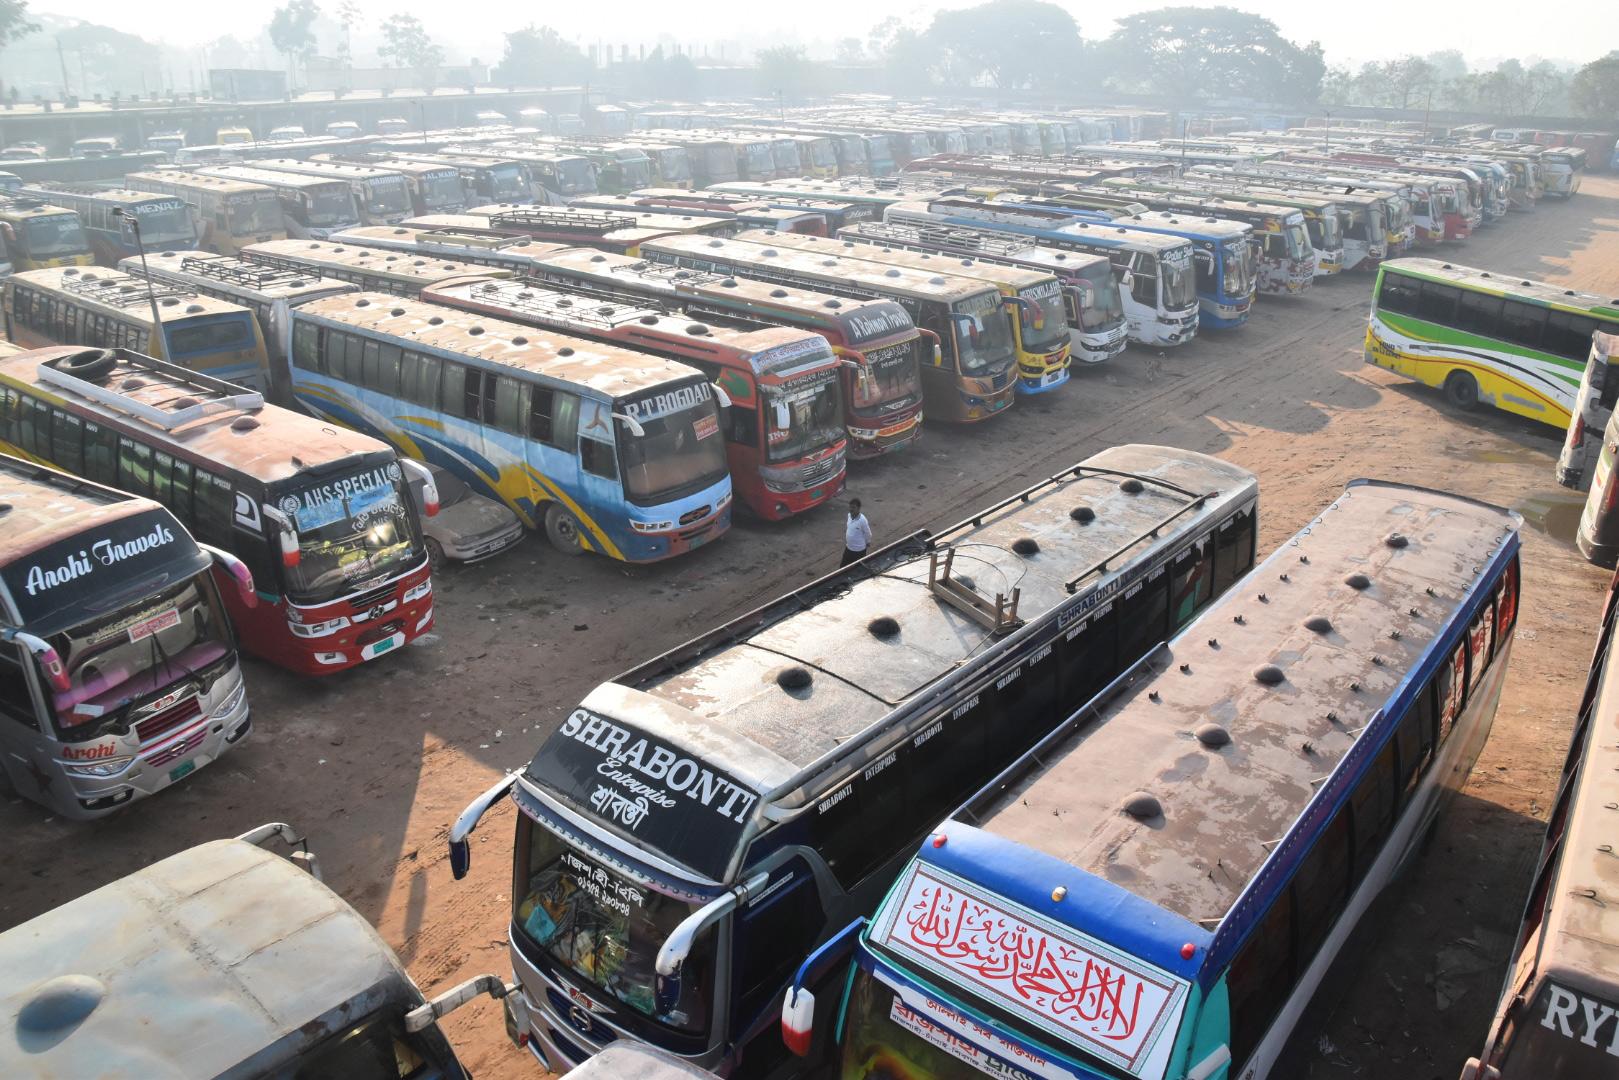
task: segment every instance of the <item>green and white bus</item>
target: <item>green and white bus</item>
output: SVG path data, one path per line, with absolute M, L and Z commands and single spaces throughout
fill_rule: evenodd
M 1422 258 L 1385 261 L 1378 275 L 1364 348 L 1365 362 L 1387 368 L 1444 391 L 1448 400 L 1461 409 L 1483 403 L 1567 430 L 1595 331 L 1619 332 L 1619 297 L 1606 298 L 1503 274 Z

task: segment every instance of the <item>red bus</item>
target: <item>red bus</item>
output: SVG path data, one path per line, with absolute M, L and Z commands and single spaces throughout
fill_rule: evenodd
M 836 355 L 851 362 L 843 366 L 843 397 L 850 456 L 859 460 L 894 451 L 920 438 L 923 402 L 920 368 L 924 355 L 931 366 L 936 339 L 915 327 L 906 311 L 893 301 L 838 297 L 815 291 L 665 265 L 583 249 L 571 249 L 538 257 L 528 271 L 529 278 L 629 304 L 673 305 L 697 318 L 742 318 L 812 330 L 827 339 Z
M 404 470 L 422 468 L 375 439 L 264 402 L 262 394 L 130 351 L 54 346 L 0 358 L 0 449 L 155 501 L 169 508 L 198 540 L 234 554 L 251 571 L 260 603 L 250 608 L 227 577 L 218 579 L 226 606 L 246 651 L 304 675 L 332 673 L 397 650 L 429 629 L 434 619 L 427 554 Z M 427 477 L 425 514 L 437 513 L 437 492 Z
M 422 288 L 421 299 L 565 334 L 592 339 L 689 364 L 703 371 L 723 389 L 731 404 L 721 415 L 733 490 L 752 511 L 769 520 L 780 520 L 822 504 L 844 487 L 847 440 L 839 378 L 840 361 L 822 335 L 801 329 L 715 320 L 694 322 L 690 316 L 659 311 L 642 304 L 625 305 L 612 298 L 539 287 L 532 281 L 463 278 Z

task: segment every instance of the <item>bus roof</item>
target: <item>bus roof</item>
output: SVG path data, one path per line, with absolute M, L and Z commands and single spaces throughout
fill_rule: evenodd
M 1065 211 L 1026 204 L 1003 204 L 968 197 L 951 196 L 922 203 L 901 202 L 891 207 L 888 216 L 900 223 L 923 223 L 942 219 L 951 219 L 965 211 L 964 225 L 995 229 L 997 223 L 991 218 L 980 219 L 973 215 L 979 212 L 1019 217 L 1025 227 L 1042 229 L 1060 236 L 1037 238 L 1049 243 L 1066 236 L 1076 241 L 1088 241 L 1111 247 L 1132 247 L 1160 254 L 1190 248 L 1190 242 L 1182 237 L 1130 228 L 1106 221 L 1083 219 Z
M 256 299 L 297 301 L 311 296 L 357 291 L 356 285 L 303 270 L 287 270 L 231 256 L 194 251 L 150 252 L 145 256 L 145 268 L 153 276 L 166 280 L 193 282 L 198 289 L 218 287 Z M 140 256 L 130 256 L 120 261 L 120 270 L 138 276 L 142 268 Z
M 5 565 L 65 538 L 142 512 L 161 509 L 157 503 L 5 454 L 0 455 L 0 565 Z M 0 359 L 12 354 L 0 353 Z
M 352 907 L 291 861 L 239 840 L 219 840 L 180 852 L 81 896 L 0 935 L 0 996 L 14 1015 L 71 978 L 100 998 L 78 1025 L 54 1029 L 49 1039 L 10 1023 L 0 1035 L 0 1073 L 15 1076 L 92 1076 L 135 1080 L 155 1075 L 209 1077 L 228 1075 L 254 1054 L 279 1043 L 289 1055 L 347 1027 L 386 1002 L 420 1000 L 390 948 Z
M 404 340 L 416 345 L 532 373 L 589 390 L 602 397 L 618 399 L 678 381 L 702 377 L 697 368 L 621 348 L 494 318 L 488 315 L 384 294 L 362 293 L 312 301 L 298 308 L 296 314 Z
M 525 203 L 497 203 L 467 208 L 464 215 L 485 218 L 496 227 L 502 227 L 502 217 L 509 218 L 515 223 L 508 227 L 517 228 L 525 217 L 532 217 L 537 225 L 554 225 L 559 229 L 577 229 L 603 233 L 608 236 L 618 237 L 634 232 L 651 233 L 708 233 L 728 228 L 725 220 L 707 216 L 679 213 L 676 208 L 646 209 L 631 206 L 622 210 L 604 211 L 592 208 Z
M 74 187 L 40 184 L 22 188 L 23 194 L 45 199 L 58 198 L 69 200 L 84 200 L 124 205 L 138 204 L 160 199 L 174 201 L 179 197 L 169 193 L 156 193 L 144 190 L 125 188 L 112 188 L 82 189 Z
M 116 366 L 103 376 L 86 380 L 103 395 L 117 395 L 120 405 L 109 405 L 42 377 L 39 370 L 50 362 L 92 351 L 82 346 L 58 346 L 27 351 L 0 361 L 0 379 L 35 388 L 42 396 L 81 406 L 86 412 L 120 422 L 155 444 L 180 448 L 269 485 L 364 454 L 392 451 L 386 444 L 352 430 L 337 428 L 314 417 L 263 403 L 261 395 L 186 372 L 184 376 L 165 374 L 163 368 L 181 369 L 118 349 Z M 193 418 L 161 426 L 145 418 L 149 415 L 180 415 L 200 402 L 212 408 Z M 198 390 L 201 381 L 229 388 L 233 395 Z
M 202 174 L 247 181 L 270 187 L 306 189 L 327 185 L 342 185 L 347 192 L 347 181 L 337 177 L 314 176 L 305 174 L 257 168 L 252 165 L 241 165 L 232 164 L 202 166 L 197 171 Z
M 1545 283 L 1459 265 L 1428 258 L 1414 257 L 1387 260 L 1382 263 L 1383 270 L 1455 285 L 1500 296 L 1511 296 L 1563 310 L 1595 314 L 1611 319 L 1619 319 L 1619 297 L 1601 297 Z
M 170 185 L 180 188 L 217 191 L 223 194 L 273 193 L 273 189 L 261 183 L 232 178 L 208 175 L 186 170 L 175 169 L 171 170 L 135 172 L 125 176 L 125 182 L 139 190 L 140 183 L 152 183 Z
M 147 280 L 116 270 L 93 267 L 51 267 L 12 274 L 10 281 L 73 296 L 87 309 L 118 313 L 149 325 L 152 321 Z M 155 295 L 159 315 L 164 323 L 206 315 L 239 312 L 245 310 L 234 304 L 188 291 L 169 288 L 158 288 L 150 291 Z
M 395 170 L 378 165 L 326 160 L 311 160 L 291 158 L 255 159 L 254 167 L 311 175 L 329 175 L 335 178 L 349 180 L 383 179 L 402 175 Z
M 1061 277 L 1112 265 L 1107 256 L 1085 252 L 1068 251 L 1042 244 L 1037 237 L 939 221 L 878 221 L 857 223 L 839 230 L 839 237 L 866 237 L 873 240 L 903 243 L 917 242 L 960 251 L 985 260 L 1006 260 L 1037 266 Z
M 239 250 L 247 261 L 285 268 L 320 268 L 349 269 L 424 284 L 441 281 L 447 278 L 470 274 L 503 276 L 506 271 L 485 266 L 454 261 L 435 254 L 425 253 L 418 255 L 393 252 L 376 248 L 305 239 L 287 239 L 262 242 L 244 246 Z
M 864 258 L 824 255 L 759 242 L 699 237 L 666 237 L 643 243 L 642 253 L 671 262 L 676 258 L 709 259 L 738 262 L 744 276 L 751 265 L 767 272 L 774 268 L 814 281 L 831 281 L 834 292 L 840 282 L 923 300 L 956 304 L 996 290 L 981 280 L 944 273 L 889 266 Z
M 370 163 L 380 168 L 402 174 L 420 176 L 459 172 L 454 164 L 446 162 L 432 162 L 413 160 L 405 158 L 379 158 Z
M 1207 930 L 1221 924 L 1251 887 L 1274 886 L 1279 876 L 1266 871 L 1281 858 L 1298 856 L 1287 838 L 1322 824 L 1301 815 L 1353 748 L 1359 735 L 1384 714 L 1385 707 L 1423 681 L 1436 658 L 1423 656 L 1444 629 L 1471 614 L 1467 592 L 1480 570 L 1513 546 L 1519 515 L 1483 503 L 1395 483 L 1355 480 L 1335 502 L 1143 663 L 1142 678 L 1097 706 L 1075 730 L 962 815 L 983 832 L 1059 859 Z M 1163 809 L 1140 820 L 1123 808 L 1144 791 Z M 1222 730 L 1202 741 L 1210 723 Z
M 1257 484 L 1245 470 L 1199 453 L 1128 444 L 1110 449 L 978 517 L 932 533 L 919 533 L 868 557 L 859 567 L 813 582 L 596 688 L 583 705 L 629 721 L 670 742 L 692 748 L 752 789 L 802 805 L 845 779 L 855 764 L 830 757 L 852 745 L 862 763 L 879 756 L 912 732 L 883 729 L 897 713 L 912 715 L 966 662 L 995 647 L 985 628 L 935 596 L 929 589 L 929 552 L 956 549 L 973 554 L 971 577 L 988 589 L 996 582 L 1016 582 L 1021 592 L 1018 616 L 1031 624 L 1072 600 L 1067 583 L 1084 578 L 1077 604 L 1094 603 L 1108 593 L 1121 551 L 1132 549 L 1141 557 L 1193 526 L 1185 515 L 1166 527 L 1165 518 L 1193 502 L 1185 492 L 1216 493 L 1208 513 L 1231 509 L 1256 496 Z M 1142 478 L 1142 491 L 1132 494 L 1120 489 L 1121 473 Z M 820 769 L 795 789 L 776 789 L 813 765 Z M 1036 557 L 1018 554 L 1012 545 L 1031 538 L 1039 544 Z M 1095 512 L 1093 521 L 1077 524 L 1070 512 L 1082 504 Z M 874 624 L 885 618 L 898 623 L 899 633 L 885 635 Z M 529 768 L 536 776 L 548 755 L 546 744 Z M 1091 573 L 1111 561 L 1115 570 Z
M 947 274 L 1020 291 L 1055 281 L 1053 273 L 1004 263 L 980 263 L 971 258 L 950 254 L 913 252 L 843 239 L 779 233 L 773 230 L 750 230 L 737 235 L 738 240 L 768 245 L 777 244 L 798 250 Z
M 71 209 L 32 199 L 21 199 L 14 197 L 0 197 L 0 217 L 12 222 L 67 214 L 77 216 Z

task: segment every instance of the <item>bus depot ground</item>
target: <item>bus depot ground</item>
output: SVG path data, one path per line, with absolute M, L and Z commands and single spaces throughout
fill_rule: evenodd
M 1429 849 L 1333 984 L 1339 992 L 1328 1013 L 1309 1022 L 1309 1080 L 1363 1077 L 1451 1080 L 1483 1040 L 1499 991 L 1592 651 L 1607 575 L 1582 560 L 1571 542 L 1583 499 L 1557 486 L 1553 469 L 1561 438 L 1552 429 L 1489 410 L 1461 414 L 1433 391 L 1361 362 L 1371 277 L 1355 273 L 1318 283 L 1303 297 L 1261 297 L 1249 325 L 1164 352 L 1134 347 L 1112 362 L 1079 370 L 1061 391 L 1019 400 L 1011 413 L 972 429 L 929 426 L 919 446 L 850 469 L 849 494 L 861 497 L 879 544 L 923 525 L 943 525 L 1109 445 L 1146 440 L 1219 455 L 1260 476 L 1261 556 L 1296 531 L 1355 477 L 1372 476 L 1445 489 L 1515 508 L 1524 516 L 1523 604 L 1514 654 L 1492 735 L 1466 789 L 1440 821 Z M 740 518 L 723 541 L 673 562 L 641 567 L 557 555 L 538 534 L 488 563 L 448 571 L 436 580 L 436 631 L 405 653 L 326 680 L 306 679 L 248 660 L 254 732 L 245 743 L 182 784 L 108 819 L 78 824 L 54 818 L 9 791 L 0 791 L 0 829 L 7 838 L 0 889 L 1 930 L 176 851 L 277 819 L 305 831 L 331 885 L 373 922 L 428 993 L 483 971 L 511 975 L 505 941 L 511 901 L 511 804 L 490 812 L 475 835 L 470 877 L 452 881 L 444 839 L 459 810 L 505 770 L 523 766 L 544 737 L 595 683 L 837 565 L 843 546 L 842 501 L 777 525 Z M 1534 214 L 1513 214 L 1440 257 L 1610 296 L 1619 294 L 1619 177 L 1594 175 L 1569 203 L 1545 200 Z M 446 1020 L 448 1035 L 479 1080 L 539 1076 L 534 1059 L 506 1041 L 499 1005 L 485 999 Z

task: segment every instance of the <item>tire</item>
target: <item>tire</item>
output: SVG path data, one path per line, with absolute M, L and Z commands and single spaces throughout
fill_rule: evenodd
M 1476 379 L 1469 373 L 1462 371 L 1453 371 L 1447 377 L 1444 384 L 1444 392 L 1447 399 L 1451 404 L 1464 411 L 1472 410 L 1479 404 L 1479 389 Z
M 545 518 L 545 531 L 550 542 L 562 555 L 577 556 L 585 551 L 583 529 L 576 516 L 558 503 L 552 502 L 547 507 Z
M 443 572 L 448 561 L 441 543 L 432 537 L 425 537 L 424 541 L 429 560 L 431 572 L 436 575 Z

